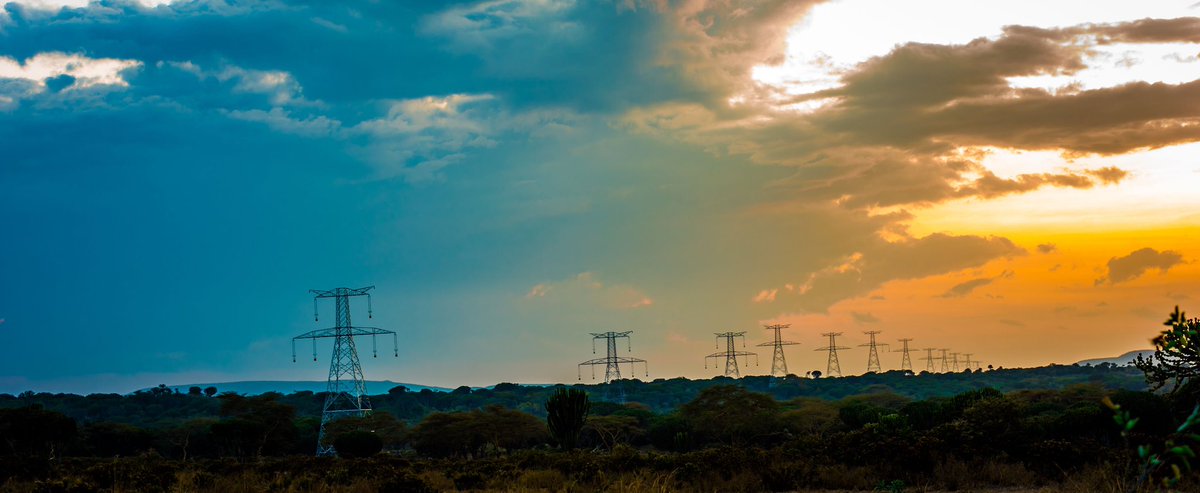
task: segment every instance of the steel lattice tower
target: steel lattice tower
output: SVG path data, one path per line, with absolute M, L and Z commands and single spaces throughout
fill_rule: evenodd
M 958 359 L 959 353 L 951 353 L 951 363 L 952 371 L 956 373 L 960 371 L 959 363 Z
M 620 368 L 620 363 L 629 363 L 631 372 L 635 371 L 634 365 L 639 362 L 645 366 L 646 375 L 648 376 L 648 364 L 646 360 L 637 358 L 618 356 L 617 339 L 624 337 L 627 341 L 627 352 L 631 350 L 631 341 L 629 335 L 633 331 L 617 332 L 609 332 L 601 333 L 590 333 L 592 337 L 593 354 L 596 354 L 596 340 L 605 339 L 607 348 L 606 357 L 592 359 L 581 363 L 576 367 L 581 381 L 581 368 L 586 365 L 591 367 L 593 380 L 595 376 L 595 366 L 604 365 L 605 369 L 604 383 L 610 383 L 615 380 L 621 379 Z
M 877 349 L 879 345 L 887 346 L 887 344 L 877 344 L 875 336 L 882 331 L 864 331 L 863 333 L 869 336 L 869 342 L 865 344 L 860 344 L 860 347 L 869 347 L 869 351 L 867 367 L 867 373 L 873 372 L 877 373 L 882 371 L 879 357 Z
M 295 342 L 301 339 L 311 339 L 313 343 L 313 360 L 316 361 L 316 339 L 333 338 L 334 342 L 328 379 L 326 400 L 324 404 L 317 446 L 317 456 L 331 456 L 336 454 L 333 444 L 326 441 L 326 426 L 331 422 L 344 417 L 361 417 L 371 412 L 371 405 L 366 392 L 364 379 L 353 336 L 372 335 L 372 355 L 377 358 L 377 346 L 375 336 L 393 334 L 394 356 L 398 356 L 396 332 L 372 327 L 354 327 L 351 320 L 350 297 L 367 296 L 369 318 L 373 318 L 369 291 L 375 286 L 361 288 L 337 288 L 330 290 L 310 290 L 314 295 L 314 320 L 319 320 L 317 309 L 318 300 L 322 298 L 333 298 L 335 302 L 335 327 L 315 330 L 294 337 L 292 341 L 293 361 L 296 361 Z
M 964 358 L 965 356 L 965 361 L 964 365 L 967 370 L 969 370 L 973 369 L 973 363 L 970 357 L 974 354 L 972 353 L 963 353 Z
M 941 372 L 944 373 L 949 372 L 950 369 L 947 355 L 947 351 L 950 349 L 942 348 L 944 349 L 940 349 L 941 353 Z
M 817 351 L 828 351 L 827 376 L 831 377 L 836 376 L 841 377 L 840 363 L 838 359 L 837 350 L 842 349 L 848 350 L 850 347 L 840 347 L 836 345 L 836 337 L 843 334 L 831 332 L 829 333 L 823 333 L 820 335 L 829 337 L 829 344 L 825 347 L 814 349 Z
M 772 361 L 771 376 L 784 377 L 788 374 L 787 366 L 783 349 L 783 345 L 796 345 L 800 343 L 789 341 L 785 341 L 781 339 L 781 329 L 790 327 L 790 324 L 774 324 L 772 325 L 765 325 L 764 329 L 774 331 L 774 337 L 773 342 L 766 342 L 756 345 L 762 347 L 773 346 L 774 350 Z
M 740 378 L 740 372 L 738 367 L 737 358 L 739 356 L 745 357 L 747 366 L 749 363 L 749 357 L 753 355 L 757 366 L 757 353 L 736 350 L 735 338 L 742 337 L 743 347 L 745 347 L 744 331 L 741 332 L 733 332 L 715 333 L 717 340 L 717 348 L 720 349 L 719 339 L 724 338 L 726 342 L 726 349 L 706 356 L 705 359 L 705 367 L 707 370 L 707 362 L 709 358 L 725 358 L 725 368 L 724 375 L 733 378 Z
M 922 350 L 926 351 L 926 356 L 920 359 L 927 361 L 926 370 L 927 372 L 932 373 L 935 371 L 935 367 L 934 362 L 936 359 L 933 355 L 934 348 L 925 348 Z
M 908 343 L 914 339 L 909 338 L 903 338 L 898 340 L 902 343 L 902 360 L 900 370 L 914 371 L 913 370 Z

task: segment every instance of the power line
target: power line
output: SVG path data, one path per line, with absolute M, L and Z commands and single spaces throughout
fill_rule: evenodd
M 927 361 L 926 368 L 926 372 L 932 373 L 935 371 L 935 367 L 934 362 L 937 358 L 935 358 L 933 354 L 934 348 L 923 348 L 924 351 L 926 351 L 926 356 L 920 359 Z
M 327 393 L 323 409 L 317 447 L 317 456 L 331 456 L 336 454 L 333 444 L 327 440 L 326 431 L 328 423 L 344 417 L 361 417 L 370 413 L 372 408 L 366 393 L 365 382 L 353 337 L 370 335 L 372 339 L 372 356 L 377 357 L 376 335 L 393 334 L 394 356 L 398 357 L 396 332 L 373 327 L 356 327 L 351 323 L 350 297 L 367 296 L 368 317 L 373 318 L 370 290 L 375 286 L 354 289 L 341 287 L 330 290 L 310 290 L 314 295 L 314 320 L 318 322 L 317 303 L 320 298 L 333 298 L 335 302 L 335 327 L 315 330 L 294 337 L 292 341 L 293 362 L 296 361 L 295 343 L 301 339 L 311 339 L 313 344 L 313 360 L 316 361 L 316 339 L 333 338 L 334 342 L 327 385 Z
M 815 349 L 817 351 L 828 351 L 827 372 L 827 376 L 832 377 L 836 376 L 838 377 L 842 376 L 837 352 L 840 348 L 848 351 L 849 347 L 841 347 L 836 345 L 836 337 L 843 334 L 831 332 L 821 334 L 830 338 L 827 346 Z
M 865 344 L 860 344 L 859 347 L 869 347 L 869 351 L 867 367 L 867 373 L 878 373 L 882 371 L 879 357 L 877 349 L 879 345 L 887 346 L 887 344 L 879 343 L 877 344 L 875 336 L 882 331 L 864 331 L 863 333 L 869 336 L 869 342 Z
M 898 340 L 902 343 L 902 348 L 900 352 L 902 352 L 902 360 L 900 368 L 902 370 L 913 371 L 913 368 L 910 356 L 910 352 L 908 343 L 914 339 L 910 338 L 903 338 Z
M 772 325 L 765 325 L 764 329 L 773 331 L 773 341 L 761 343 L 756 346 L 762 347 L 773 346 L 774 350 L 772 362 L 771 376 L 783 377 L 786 376 L 788 372 L 783 349 L 783 345 L 796 345 L 800 343 L 782 340 L 781 335 L 781 329 L 790 327 L 790 324 L 774 324 Z
M 607 349 L 606 357 L 593 359 L 580 363 L 577 368 L 581 381 L 581 368 L 586 365 L 592 367 L 592 378 L 595 379 L 595 366 L 604 365 L 605 369 L 604 383 L 608 383 L 621 378 L 620 363 L 629 363 L 631 372 L 635 371 L 634 365 L 641 362 L 645 367 L 646 374 L 648 377 L 648 364 L 646 360 L 637 358 L 618 356 L 616 340 L 622 338 L 627 339 L 627 352 L 631 350 L 631 343 L 629 335 L 633 331 L 617 332 L 609 332 L 601 333 L 590 333 L 592 336 L 593 354 L 596 353 L 596 341 L 603 338 Z
M 737 358 L 739 356 L 746 358 L 746 364 L 749 364 L 749 356 L 754 356 L 756 366 L 757 364 L 757 354 L 752 352 L 742 351 L 736 351 L 735 339 L 741 336 L 743 345 L 745 347 L 744 331 L 740 332 L 733 332 L 715 333 L 716 338 L 718 339 L 717 348 L 720 348 L 719 339 L 724 338 L 726 342 L 726 349 L 706 356 L 705 359 L 705 367 L 707 370 L 707 362 L 709 358 L 725 358 L 725 375 L 734 378 L 740 378 L 740 372 L 738 367 Z

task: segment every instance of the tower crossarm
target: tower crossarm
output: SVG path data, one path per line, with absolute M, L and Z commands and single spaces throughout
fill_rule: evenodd
M 767 342 L 756 344 L 756 346 L 763 347 L 769 347 L 777 345 L 797 345 L 802 343 L 792 341 L 788 341 L 784 340 L 785 341 L 773 342 Z
M 346 327 L 344 328 L 330 328 L 314 330 L 294 337 L 293 340 L 306 339 L 312 339 L 336 337 L 340 335 L 360 336 L 367 335 L 380 335 L 389 334 L 396 335 L 395 331 L 388 330 L 372 327 Z
M 374 289 L 374 285 L 361 288 L 337 288 L 329 290 L 308 290 L 317 298 L 322 298 L 342 296 L 359 296 L 368 295 L 370 290 Z

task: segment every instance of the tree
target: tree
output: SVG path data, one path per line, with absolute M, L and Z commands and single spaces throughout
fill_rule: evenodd
M 74 420 L 62 414 L 42 409 L 40 405 L 0 410 L 0 454 L 7 454 L 55 458 L 65 445 L 74 440 L 77 434 L 77 428 Z
M 398 448 L 403 445 L 407 438 L 408 431 L 407 426 L 404 422 L 397 419 L 391 414 L 385 411 L 375 411 L 365 416 L 357 417 L 347 417 L 330 422 L 326 427 L 326 433 L 333 442 L 340 456 L 342 452 L 337 447 L 337 439 L 342 435 L 355 432 L 369 432 L 378 438 L 383 448 Z
M 581 390 L 559 387 L 551 397 L 546 401 L 545 406 L 547 414 L 547 424 L 551 435 L 558 444 L 564 449 L 571 449 L 576 446 L 580 433 L 587 419 L 591 407 L 587 393 Z
M 215 439 L 236 455 L 248 455 L 252 456 L 275 455 L 285 452 L 297 433 L 294 422 L 295 408 L 277 401 L 278 394 L 269 393 L 258 396 L 246 397 L 235 394 L 225 394 L 218 398 L 222 400 L 221 413 L 224 418 L 210 427 Z
M 413 448 L 422 455 L 449 456 L 459 454 L 472 454 L 489 448 L 502 449 L 526 448 L 545 443 L 548 436 L 546 428 L 542 421 L 528 414 L 497 406 L 490 406 L 486 409 L 455 413 L 432 413 L 414 428 L 411 435 Z
M 1156 351 L 1149 359 L 1139 355 L 1134 364 L 1144 372 L 1146 380 L 1155 391 L 1172 382 L 1172 393 L 1189 384 L 1195 377 L 1200 376 L 1200 318 L 1187 319 L 1177 305 L 1174 310 L 1163 324 L 1169 327 L 1152 340 Z
M 361 430 L 353 430 L 337 436 L 333 441 L 333 444 L 338 456 L 345 458 L 352 458 L 369 457 L 377 454 L 383 449 L 383 440 L 376 434 L 369 431 Z
M 819 378 L 821 377 L 823 373 L 819 370 L 813 370 L 813 371 L 809 373 L 811 374 L 813 378 Z
M 204 389 L 203 392 L 205 396 L 210 397 L 214 396 L 217 392 L 217 388 L 214 386 L 209 386 Z
M 200 387 L 196 386 L 191 386 L 188 390 L 188 395 L 193 396 L 198 396 L 202 395 L 202 390 Z
M 778 402 L 769 395 L 748 391 L 740 387 L 729 385 L 721 385 L 704 389 L 697 398 L 680 407 L 680 414 L 688 421 L 695 432 L 711 440 L 738 445 L 779 431 L 778 422 L 780 407 Z

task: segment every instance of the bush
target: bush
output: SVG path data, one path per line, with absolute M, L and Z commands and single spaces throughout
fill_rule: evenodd
M 376 434 L 368 431 L 360 430 L 353 430 L 341 434 L 335 439 L 333 445 L 339 456 L 345 458 L 354 458 L 369 457 L 377 454 L 383 449 L 383 440 Z

